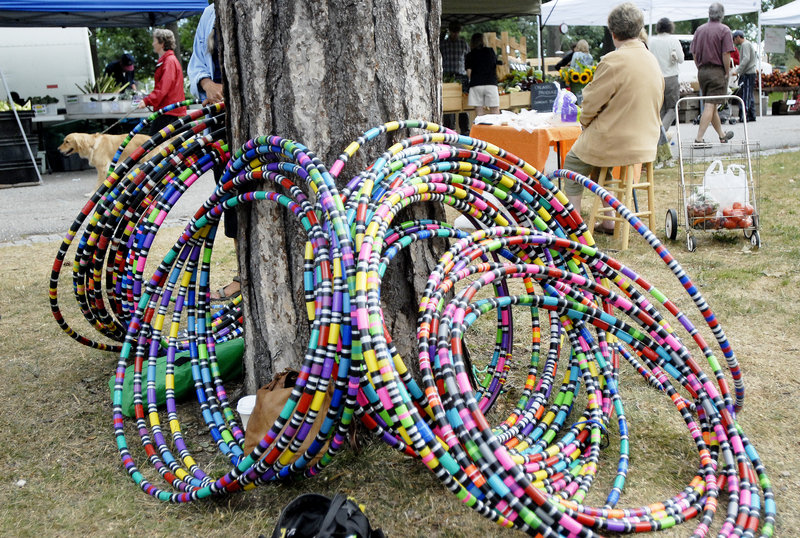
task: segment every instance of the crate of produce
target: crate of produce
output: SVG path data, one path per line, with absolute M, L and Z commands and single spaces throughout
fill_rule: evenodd
M 85 104 L 84 113 L 89 114 L 107 114 L 115 112 L 115 101 L 107 101 L 97 100 Z
M 83 114 L 87 113 L 87 105 L 91 103 L 89 94 L 85 94 L 81 95 L 68 95 L 64 96 L 64 100 L 67 114 Z
M 458 111 L 462 109 L 462 87 L 461 83 L 444 83 L 442 86 L 442 93 L 443 109 L 445 112 L 450 111 Z
M 113 104 L 119 96 L 118 94 L 100 93 L 93 94 L 71 95 L 65 96 L 66 110 L 67 114 L 104 114 L 113 112 Z
M 509 92 L 510 107 L 524 107 L 529 108 L 531 104 L 531 91 L 519 91 L 517 92 Z
M 48 116 L 52 116 L 57 115 L 57 104 L 33 104 L 32 108 L 36 117 Z
M 111 106 L 112 112 L 117 113 L 126 113 L 130 112 L 133 108 L 133 101 L 128 99 L 122 100 L 116 100 L 111 102 Z
M 505 110 L 509 109 L 511 105 L 510 96 L 509 94 L 504 94 L 499 96 L 499 108 Z

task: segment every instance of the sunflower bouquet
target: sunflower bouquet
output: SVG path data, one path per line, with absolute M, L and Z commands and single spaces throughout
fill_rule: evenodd
M 577 70 L 570 67 L 565 67 L 560 70 L 560 76 L 561 78 L 567 86 L 574 84 L 586 85 L 593 80 L 594 73 L 596 69 L 596 65 L 587 66 L 579 65 Z

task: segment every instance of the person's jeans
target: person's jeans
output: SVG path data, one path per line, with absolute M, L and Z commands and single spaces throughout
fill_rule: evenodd
M 748 121 L 755 121 L 756 113 L 754 93 L 755 93 L 755 89 L 756 73 L 746 74 L 740 76 L 741 82 L 741 94 L 740 96 L 744 102 Z M 744 116 L 743 111 L 740 110 L 739 115 L 739 120 L 744 122 Z

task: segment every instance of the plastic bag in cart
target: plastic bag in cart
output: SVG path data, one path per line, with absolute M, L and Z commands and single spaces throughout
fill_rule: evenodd
M 695 185 L 692 193 L 687 200 L 686 210 L 690 225 L 696 229 L 717 229 L 723 226 L 724 222 L 722 218 L 717 216 L 719 208 L 719 202 L 710 194 L 706 192 L 705 188 L 701 185 Z
M 720 215 L 722 210 L 727 207 L 731 207 L 736 202 L 743 204 L 749 204 L 749 191 L 746 171 L 743 166 L 736 164 L 730 164 L 726 171 L 721 160 L 714 160 L 705 172 L 703 180 L 703 191 L 708 195 L 713 197 L 719 204 L 718 215 Z

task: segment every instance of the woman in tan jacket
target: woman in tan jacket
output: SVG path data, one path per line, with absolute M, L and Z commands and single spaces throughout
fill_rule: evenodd
M 589 176 L 592 167 L 620 166 L 654 161 L 660 130 L 660 109 L 663 98 L 664 80 L 656 59 L 638 38 L 643 25 L 643 14 L 637 6 L 631 3 L 623 3 L 609 13 L 608 24 L 616 49 L 603 57 L 598 65 L 592 81 L 583 90 L 582 111 L 580 121 L 584 129 L 565 159 L 564 168 Z M 565 193 L 574 207 L 580 209 L 583 186 L 568 180 L 565 185 Z M 610 231 L 613 225 L 599 231 Z

